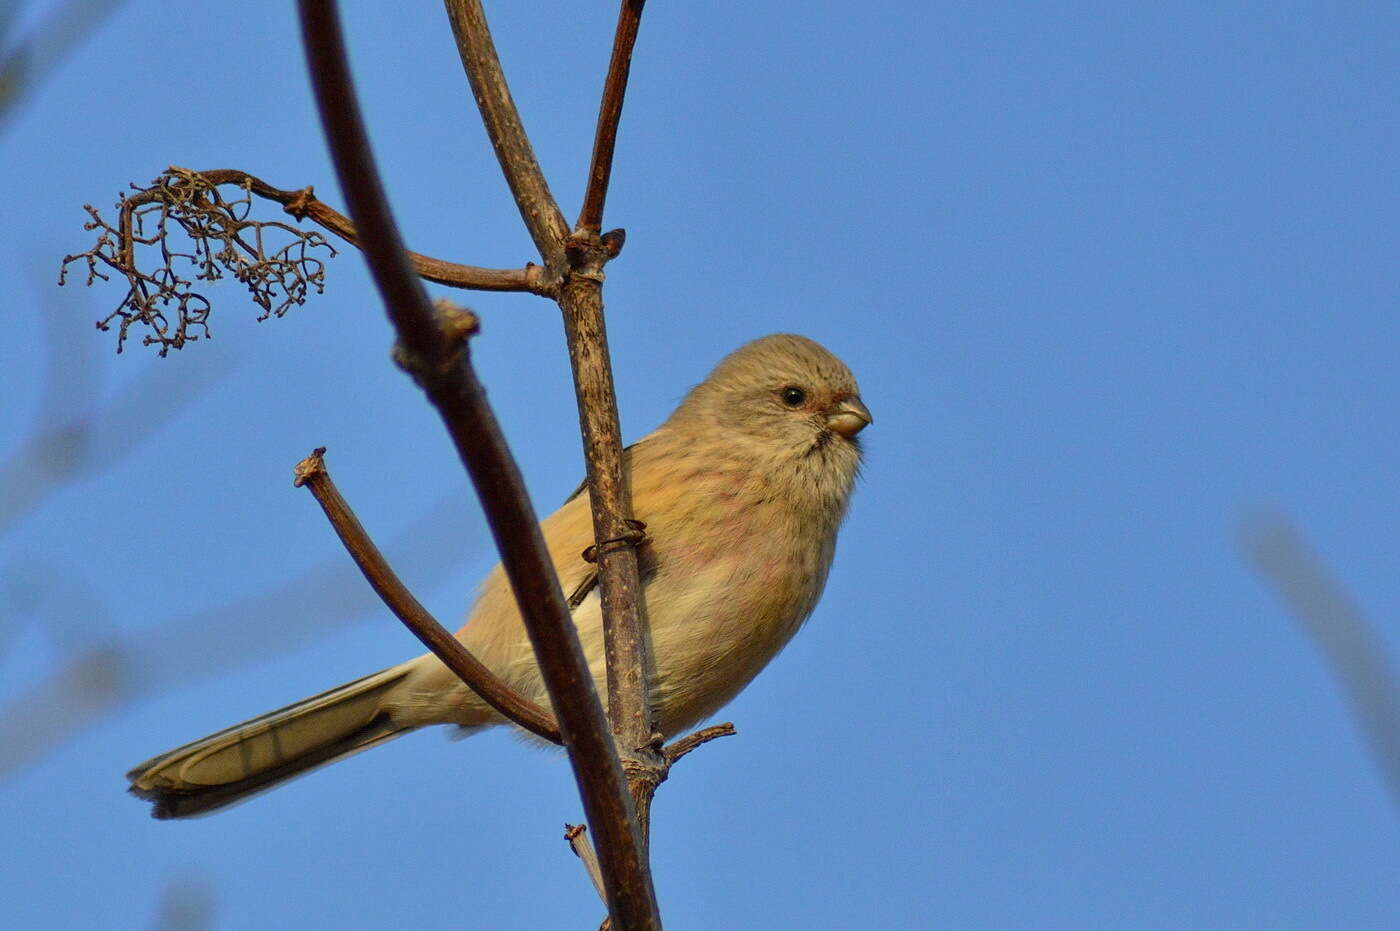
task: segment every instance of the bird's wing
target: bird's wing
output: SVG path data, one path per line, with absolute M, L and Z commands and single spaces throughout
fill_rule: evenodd
M 586 476 L 581 482 L 569 495 L 563 503 L 567 504 L 577 497 L 587 488 L 588 482 Z M 624 448 L 623 455 L 624 468 L 626 468 L 630 461 L 632 453 L 638 444 L 633 444 Z
M 583 556 L 588 544 L 578 551 L 576 559 L 569 559 L 566 564 L 556 553 L 556 566 L 565 589 L 570 610 L 575 609 L 596 589 L 598 581 L 597 567 Z M 655 561 L 644 553 L 639 561 L 640 581 L 644 588 L 655 572 Z M 634 452 L 643 440 L 623 448 L 623 472 L 629 472 Z M 588 484 L 586 477 L 566 499 L 560 512 L 580 498 Z M 587 507 L 587 500 L 580 500 L 579 506 Z M 589 527 L 591 532 L 591 517 Z

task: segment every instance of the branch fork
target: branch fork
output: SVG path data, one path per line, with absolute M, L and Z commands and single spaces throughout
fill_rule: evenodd
M 598 572 L 604 609 L 613 737 L 521 478 L 464 351 L 456 363 L 424 380 L 423 389 L 439 412 L 472 479 L 496 540 L 568 752 L 589 824 L 596 835 L 610 914 L 620 929 L 660 929 L 660 919 L 635 803 L 618 759 L 617 746 L 637 746 L 649 737 L 635 551 L 630 546 L 601 553 Z M 607 515 L 628 513 L 621 477 L 621 443 L 601 312 L 600 283 L 569 274 L 563 247 L 569 232 L 536 162 L 505 83 L 479 0 L 447 0 L 449 17 L 482 116 L 524 220 L 547 267 L 563 275 L 557 297 L 564 314 L 584 430 L 589 487 L 595 513 L 595 540 L 620 535 L 629 528 Z M 299 0 L 302 30 L 313 86 L 333 160 L 372 273 L 403 347 L 433 366 L 459 352 L 443 334 L 404 248 L 381 184 L 357 102 L 335 4 L 330 0 Z M 642 737 L 631 739 L 639 723 Z
M 387 202 L 359 111 L 334 0 L 299 0 L 303 40 L 321 118 L 350 218 L 319 201 L 311 186 L 285 191 L 233 168 L 198 172 L 172 166 L 150 186 L 122 198 L 116 227 L 89 207 L 90 229 L 101 230 L 96 247 L 63 260 L 87 262 L 89 285 L 107 266 L 127 277 L 129 294 L 102 326 L 121 316 L 120 345 L 134 321 L 150 326 L 162 354 L 207 331 L 208 302 L 169 269 L 172 258 L 192 262 L 201 281 L 219 277 L 221 262 L 251 289 L 266 313 L 279 315 L 323 284 L 324 264 L 307 249 L 335 250 L 320 232 L 246 219 L 253 196 L 275 201 L 296 221 L 308 221 L 362 250 L 397 334 L 393 359 L 410 373 L 438 411 L 482 502 L 551 700 L 553 714 L 513 690 L 472 655 L 421 606 L 392 571 L 329 478 L 321 448 L 297 466 L 295 483 L 310 489 L 366 578 L 403 623 L 473 690 L 510 721 L 567 748 L 597 849 L 590 872 L 617 929 L 661 928 L 646 852 L 651 797 L 676 761 L 708 741 L 734 733 L 733 724 L 714 725 L 663 746 L 653 726 L 645 670 L 649 669 L 636 549 L 645 542 L 645 524 L 633 518 L 622 470 L 623 453 L 601 296 L 605 265 L 620 254 L 626 239 L 623 229 L 601 230 L 625 89 L 644 0 L 621 0 L 581 210 L 571 230 L 538 165 L 502 72 L 480 0 L 444 0 L 461 58 L 498 161 L 543 264 L 496 270 L 449 262 L 406 251 Z M 566 602 L 517 468 L 470 363 L 469 340 L 479 330 L 476 316 L 447 302 L 429 303 L 421 280 L 475 290 L 524 292 L 555 299 L 562 312 L 578 404 L 596 542 L 583 555 L 598 571 Z M 598 586 L 602 604 L 610 718 L 605 716 L 568 610 Z M 136 245 L 159 247 L 166 268 L 151 276 L 135 268 Z M 172 218 L 195 242 L 193 254 L 173 252 L 164 237 Z M 269 256 L 263 242 L 264 229 L 288 234 L 293 243 Z M 581 827 L 569 829 L 574 850 L 593 849 Z M 243 197 L 226 201 L 218 191 L 236 185 Z M 140 225 L 148 212 L 157 223 L 151 236 Z M 173 309 L 180 315 L 172 327 L 162 314 Z

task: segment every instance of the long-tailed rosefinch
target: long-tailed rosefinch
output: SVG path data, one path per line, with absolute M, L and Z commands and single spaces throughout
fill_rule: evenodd
M 629 449 L 625 462 L 635 514 L 648 528 L 639 555 L 653 662 L 651 698 L 659 731 L 668 737 L 686 729 L 723 707 L 782 649 L 814 607 L 822 591 L 862 455 L 855 435 L 872 421 L 850 371 L 836 358 L 809 338 L 775 334 L 749 343 L 724 359 L 659 428 Z M 132 793 L 153 801 L 156 818 L 185 817 L 224 807 L 311 769 L 428 724 L 470 727 L 507 723 L 429 653 L 160 755 L 129 772 Z M 498 565 L 487 577 L 467 622 L 456 635 L 475 655 L 522 694 L 547 707 L 549 701 L 505 575 Z M 594 540 L 588 497 L 579 492 L 540 525 L 565 593 L 580 589 L 595 569 L 582 555 Z M 606 693 L 601 608 L 596 590 L 572 611 L 599 692 Z

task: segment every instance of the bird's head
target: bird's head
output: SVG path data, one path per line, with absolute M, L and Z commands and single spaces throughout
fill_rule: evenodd
M 802 462 L 817 468 L 830 467 L 853 479 L 860 462 L 859 432 L 872 423 L 872 415 L 861 400 L 855 377 L 839 359 L 811 339 L 791 334 L 775 334 L 750 342 L 724 358 L 701 384 L 692 389 L 672 419 L 707 432 L 718 430 L 735 451 L 749 452 L 775 467 Z

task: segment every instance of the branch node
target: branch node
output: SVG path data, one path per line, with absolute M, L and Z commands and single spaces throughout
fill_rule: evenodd
M 292 199 L 284 205 L 284 211 L 299 221 L 307 217 L 312 204 L 316 202 L 313 186 L 309 185 L 296 191 Z
M 625 243 L 626 233 L 624 229 L 618 228 L 602 234 L 601 241 L 604 249 L 609 259 L 616 258 L 620 253 Z
M 635 787 L 640 783 L 654 793 L 654 789 L 667 779 L 669 772 L 669 763 L 663 755 L 649 755 L 652 759 L 640 759 L 634 756 L 622 755 L 621 761 L 624 772 L 628 776 L 629 786 Z
M 429 361 L 421 354 L 410 349 L 400 341 L 396 341 L 392 346 L 390 356 L 395 365 L 412 377 L 416 385 L 421 388 L 425 386 L 427 377 L 431 374 L 433 367 Z
M 564 244 L 566 257 L 571 268 L 577 271 L 588 264 L 593 253 L 599 250 L 601 243 L 599 235 L 580 230 L 574 232 L 566 239 Z
M 431 356 L 411 348 L 401 340 L 397 341 L 391 351 L 391 356 L 396 365 L 409 374 L 420 387 L 456 368 L 467 349 L 470 338 L 480 331 L 479 319 L 476 314 L 446 298 L 440 297 L 433 301 L 434 319 L 443 339 L 433 347 Z
M 475 313 L 459 305 L 447 298 L 436 298 L 432 304 L 437 312 L 438 322 L 446 339 L 455 347 L 464 346 L 470 338 L 480 332 L 480 319 Z
M 607 262 L 619 254 L 625 241 L 625 230 L 616 229 L 600 235 L 597 231 L 581 228 L 575 230 L 565 241 L 565 256 L 572 276 L 600 282 L 604 281 L 603 268 Z

